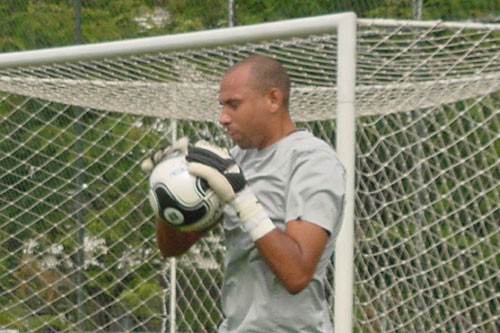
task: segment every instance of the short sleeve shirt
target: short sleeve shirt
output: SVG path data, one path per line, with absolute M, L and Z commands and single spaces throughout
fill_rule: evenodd
M 219 329 L 219 333 L 295 332 L 324 333 L 333 331 L 328 305 L 325 298 L 324 281 L 327 266 L 333 253 L 336 237 L 340 228 L 343 215 L 345 191 L 345 170 L 333 149 L 327 144 L 306 131 L 297 131 L 262 150 L 233 148 L 231 152 L 242 169 L 251 188 L 276 226 L 283 230 L 287 221 L 302 220 L 318 225 L 330 235 L 324 252 L 321 257 L 312 280 L 304 290 L 294 295 L 288 293 L 262 259 L 249 235 L 241 229 L 241 224 L 231 207 L 226 207 L 224 222 L 226 252 L 225 267 L 225 277 L 222 288 L 222 305 L 226 317 Z

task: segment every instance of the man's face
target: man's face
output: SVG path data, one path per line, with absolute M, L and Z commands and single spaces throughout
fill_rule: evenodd
M 248 83 L 250 72 L 250 64 L 231 69 L 222 80 L 219 95 L 219 101 L 222 106 L 222 110 L 219 119 L 219 123 L 227 129 L 227 133 L 235 143 L 243 149 L 261 148 L 265 140 L 266 127 L 265 125 L 267 104 L 265 96 L 261 93 L 253 89 Z

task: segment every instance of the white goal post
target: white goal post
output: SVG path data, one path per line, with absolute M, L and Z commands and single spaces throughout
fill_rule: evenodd
M 0 330 L 73 332 L 77 331 L 214 332 L 223 317 L 219 302 L 225 248 L 220 227 L 201 240 L 185 256 L 167 261 L 160 259 L 155 240 L 153 214 L 146 198 L 146 177 L 138 168 L 144 155 L 185 135 L 192 140 L 207 139 L 225 147 L 231 144 L 217 120 L 220 106 L 216 98 L 221 76 L 231 64 L 253 53 L 269 54 L 284 64 L 293 79 L 290 110 L 295 123 L 335 146 L 348 171 L 347 208 L 334 259 L 328 264 L 325 290 L 336 332 L 433 332 L 496 332 L 500 316 L 499 264 L 500 140 L 500 24 L 429 21 L 360 19 L 350 12 L 284 21 L 148 38 L 0 54 L 0 302 Z

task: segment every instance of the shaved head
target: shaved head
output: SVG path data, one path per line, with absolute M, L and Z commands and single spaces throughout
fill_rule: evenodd
M 249 85 L 255 90 L 265 94 L 275 87 L 283 93 L 283 103 L 287 109 L 289 105 L 291 80 L 285 68 L 278 61 L 271 57 L 257 54 L 249 57 L 237 63 L 226 72 L 229 73 L 236 69 L 247 65 L 251 66 Z

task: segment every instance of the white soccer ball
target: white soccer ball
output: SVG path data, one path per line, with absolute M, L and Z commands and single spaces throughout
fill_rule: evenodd
M 188 171 L 185 155 L 180 153 L 174 153 L 163 160 L 154 167 L 150 176 L 149 183 L 149 201 L 157 217 L 169 225 L 183 231 L 200 231 L 212 226 L 220 220 L 223 211 L 223 207 L 222 203 L 216 194 L 203 179 L 191 175 Z

